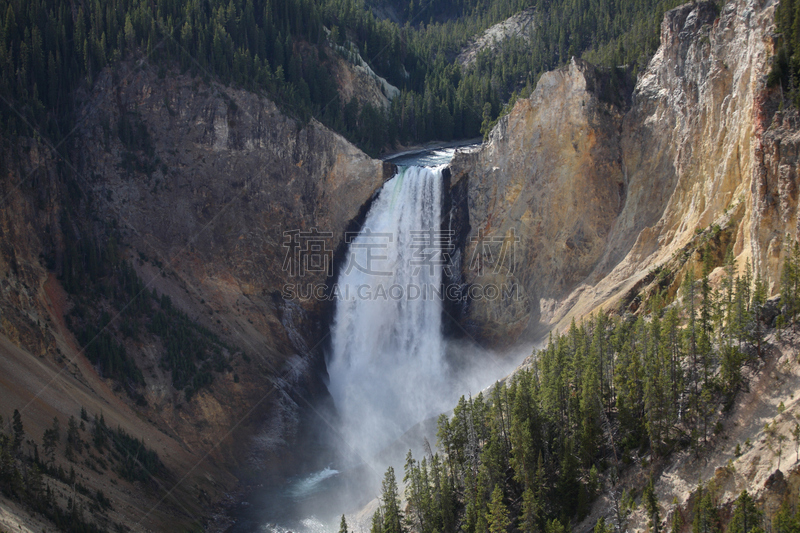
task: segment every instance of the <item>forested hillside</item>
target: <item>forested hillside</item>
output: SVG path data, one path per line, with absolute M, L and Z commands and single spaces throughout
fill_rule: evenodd
M 91 85 L 99 70 L 124 58 L 145 57 L 162 65 L 164 75 L 174 67 L 269 95 L 288 112 L 304 120 L 313 117 L 341 132 L 373 155 L 391 144 L 473 137 L 486 129 L 517 91 L 529 92 L 541 73 L 567 61 L 570 56 L 583 56 L 604 66 L 641 66 L 658 44 L 658 25 L 664 11 L 679 2 L 675 0 L 580 1 L 486 0 L 475 2 L 412 2 L 402 7 L 405 25 L 377 19 L 361 0 L 274 0 L 221 0 L 188 2 L 129 0 L 69 2 L 62 0 L 3 0 L 0 6 L 0 92 L 5 100 L 1 114 L 4 131 L 29 135 L 33 128 L 57 142 L 68 134 L 74 121 L 74 90 Z M 329 72 L 333 53 L 352 59 L 357 52 L 379 74 L 402 91 L 388 110 L 355 101 L 342 101 Z M 540 22 L 529 40 L 511 37 L 496 53 L 482 53 L 474 65 L 465 69 L 451 61 L 469 40 L 484 29 L 531 5 L 536 7 Z
M 533 354 L 530 364 L 493 388 L 487 397 L 461 398 L 451 418 L 441 415 L 438 426 L 438 453 L 416 460 L 409 451 L 405 467 L 405 513 L 400 506 L 394 470 L 386 471 L 380 508 L 373 517 L 372 532 L 435 531 L 497 532 L 510 530 L 555 533 L 568 531 L 588 514 L 592 501 L 604 489 L 615 495 L 614 509 L 607 509 L 619 528 L 627 513 L 641 503 L 657 532 L 662 522 L 651 482 L 638 494 L 632 485 L 618 492 L 616 484 L 625 469 L 646 455 L 652 462 L 687 448 L 698 456 L 722 427 L 721 418 L 729 411 L 738 392 L 748 387 L 746 376 L 759 367 L 765 355 L 764 339 L 771 322 L 783 327 L 795 321 L 799 311 L 800 249 L 797 244 L 785 261 L 778 309 L 767 301 L 765 284 L 746 267 L 744 275 L 735 275 L 735 265 L 728 259 L 719 288 L 713 290 L 709 281 L 711 266 L 707 253 L 700 279 L 695 279 L 691 265 L 683 281 L 680 300 L 665 306 L 664 291 L 644 302 L 646 313 L 610 317 L 602 313 L 562 334 L 551 335 L 547 347 Z M 691 524 L 693 533 L 721 531 L 722 519 L 711 496 L 701 485 L 696 492 Z M 747 531 L 760 526 L 761 515 L 745 492 L 736 504 L 729 531 Z M 787 508 L 774 527 L 781 532 L 796 531 L 798 517 Z M 612 525 L 599 522 L 594 532 L 614 531 Z M 751 520 L 750 528 L 736 529 L 737 520 Z M 670 531 L 682 531 L 683 523 L 673 523 Z

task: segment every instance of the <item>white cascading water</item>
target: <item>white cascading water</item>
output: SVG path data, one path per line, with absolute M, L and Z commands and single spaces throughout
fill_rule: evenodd
M 341 433 L 356 461 L 368 460 L 417 422 L 440 411 L 442 406 L 445 370 L 441 299 L 432 292 L 440 290 L 442 279 L 440 222 L 441 216 L 442 170 L 409 166 L 387 182 L 372 205 L 360 234 L 350 245 L 346 262 L 337 281 L 339 295 L 332 327 L 332 350 L 328 358 L 329 389 L 342 420 Z

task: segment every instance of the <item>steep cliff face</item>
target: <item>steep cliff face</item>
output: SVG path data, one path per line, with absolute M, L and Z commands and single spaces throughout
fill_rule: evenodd
M 753 254 L 763 269 L 770 273 L 773 289 L 779 275 L 786 249 L 787 235 L 793 242 L 797 237 L 800 222 L 797 209 L 798 191 L 798 170 L 800 166 L 800 119 L 796 110 L 775 112 L 773 121 L 768 125 L 765 119 L 777 99 L 774 94 L 772 99 L 764 98 L 758 114 L 762 131 L 757 140 L 755 155 L 755 169 L 750 192 L 753 198 L 753 217 L 749 228 L 752 236 Z
M 626 116 L 622 155 L 628 178 L 630 194 L 609 251 L 609 265 L 623 259 L 612 275 L 616 278 L 628 277 L 666 258 L 689 241 L 697 228 L 704 228 L 723 216 L 724 212 L 742 201 L 749 212 L 753 200 L 749 196 L 756 139 L 756 102 L 764 90 L 771 52 L 771 33 L 775 4 L 770 2 L 735 2 L 725 5 L 719 14 L 713 4 L 684 5 L 667 13 L 662 26 L 661 47 L 637 84 L 632 111 Z M 734 254 L 744 260 L 750 256 L 751 242 L 746 227 L 739 228 Z
M 337 245 L 345 227 L 386 178 L 382 162 L 370 159 L 344 139 L 313 120 L 306 126 L 284 116 L 271 101 L 247 92 L 229 89 L 180 75 L 159 80 L 151 68 L 132 71 L 119 70 L 114 74 L 125 79 L 117 86 L 109 73 L 97 81 L 86 111 L 91 117 L 82 128 L 81 145 L 85 172 L 94 172 L 91 189 L 103 197 L 102 208 L 109 217 L 118 217 L 133 245 L 146 254 L 157 253 L 163 261 L 180 254 L 178 261 L 201 284 L 208 283 L 224 293 L 226 284 L 233 284 L 241 295 L 260 298 L 277 289 L 292 276 L 285 262 L 287 252 L 285 231 L 316 229 L 334 234 L 326 241 L 325 251 Z M 144 126 L 152 139 L 153 153 L 132 149 L 108 131 L 118 131 L 121 118 Z M 327 273 L 309 267 L 305 274 L 310 282 L 324 281 Z
M 488 141 L 478 152 L 457 155 L 451 165 L 453 184 L 467 179 L 471 235 L 466 249 L 463 273 L 467 283 L 485 285 L 520 284 L 519 298 L 472 301 L 466 319 L 467 328 L 483 338 L 496 342 L 517 336 L 538 322 L 542 310 L 540 301 L 561 299 L 579 282 L 589 275 L 602 256 L 614 222 L 625 202 L 625 181 L 619 154 L 622 114 L 616 98 L 601 99 L 601 95 L 616 97 L 610 79 L 604 79 L 590 64 L 576 60 L 566 68 L 543 75 L 531 97 L 518 103 L 509 115 L 501 120 Z
M 33 354 L 40 356 L 54 352 L 51 335 L 46 330 L 47 311 L 39 299 L 48 275 L 40 256 L 61 244 L 57 230 L 61 211 L 58 199 L 60 195 L 59 180 L 55 169 L 56 161 L 49 149 L 32 140 L 23 140 L 11 146 L 4 142 L 1 160 L 6 174 L 2 176 L 2 209 L 0 209 L 0 282 L 2 289 L 3 314 L 0 318 L 0 331 L 15 344 L 23 346 Z
M 586 83 L 586 68 L 577 60 L 563 70 L 545 76 L 530 99 L 517 104 L 511 114 L 499 123 L 489 142 L 479 153 L 458 156 L 453 164 L 455 174 L 469 180 L 470 219 L 475 237 L 480 229 L 516 227 L 520 235 L 515 276 L 522 284 L 531 310 L 528 324 L 507 326 L 486 320 L 509 306 L 503 302 L 472 301 L 469 319 L 500 329 L 499 335 L 517 335 L 553 326 L 564 327 L 572 317 L 581 317 L 602 306 L 611 306 L 647 276 L 650 269 L 665 262 L 694 238 L 696 231 L 715 223 L 725 223 L 733 235 L 733 252 L 741 268 L 749 258 L 775 289 L 783 231 L 795 232 L 796 208 L 793 164 L 779 148 L 781 140 L 792 137 L 784 127 L 764 132 L 772 117 L 775 95 L 764 85 L 772 48 L 774 1 L 730 1 L 720 11 L 711 3 L 686 4 L 667 13 L 662 24 L 660 48 L 637 81 L 629 110 L 601 103 L 598 89 Z M 524 144 L 525 139 L 544 139 L 534 144 Z
M 170 378 L 154 368 L 147 396 L 168 423 L 186 428 L 185 434 L 205 444 L 216 442 L 278 381 L 310 375 L 311 356 L 321 340 L 325 303 L 307 292 L 325 282 L 333 256 L 348 224 L 392 170 L 369 158 L 345 140 L 314 121 L 305 125 L 284 116 L 271 101 L 247 92 L 204 83 L 186 76 L 171 75 L 159 80 L 154 68 L 123 67 L 99 77 L 85 107 L 86 119 L 80 127 L 81 173 L 92 178 L 82 183 L 96 201 L 101 220 L 117 220 L 125 243 L 142 279 L 169 296 L 196 321 L 219 333 L 251 357 L 257 372 L 241 372 L 242 384 L 213 385 L 180 413 L 173 410 L 180 399 L 165 383 Z M 118 134 L 124 120 L 150 141 L 128 142 Z M 287 304 L 282 297 L 286 285 L 293 285 L 295 294 L 307 296 Z M 214 420 L 197 430 L 196 419 Z M 259 440 L 269 445 L 273 438 Z
M 19 408 L 29 436 L 37 443 L 55 415 L 63 427 L 84 406 L 91 416 L 102 413 L 109 427 L 123 429 L 157 452 L 170 473 L 148 485 L 126 482 L 112 470 L 95 472 L 65 460 L 63 438 L 55 459 L 67 469 L 73 464 L 90 490 L 100 488 L 115 503 L 108 519 L 160 531 L 185 526 L 207 514 L 210 506 L 236 484 L 231 472 L 279 467 L 274 458 L 297 431 L 299 399 L 288 393 L 299 388 L 304 399 L 320 391 L 319 364 L 326 302 L 312 296 L 286 301 L 281 297 L 289 283 L 304 297 L 308 287 L 323 284 L 345 231 L 394 168 L 372 159 L 315 121 L 305 124 L 287 117 L 267 98 L 174 73 L 162 77 L 147 63 L 101 72 L 89 93 L 83 94 L 77 129 L 69 141 L 77 157 L 62 161 L 47 142 L 14 139 L 4 143 L 0 232 L 0 354 L 0 408 L 4 417 Z M 131 263 L 148 290 L 165 296 L 192 321 L 217 335 L 225 345 L 230 370 L 214 374 L 214 380 L 188 399 L 173 387 L 170 371 L 163 363 L 165 345 L 148 333 L 118 337 L 145 377 L 140 404 L 91 366 L 67 324 L 74 305 L 106 307 L 102 294 L 88 302 L 65 293 L 55 275 L 68 255 L 62 228 L 74 226 L 79 234 L 87 228 L 112 228 L 121 257 Z M 92 217 L 78 225 L 68 219 L 70 201 Z M 26 524 L 0 521 L 6 527 Z

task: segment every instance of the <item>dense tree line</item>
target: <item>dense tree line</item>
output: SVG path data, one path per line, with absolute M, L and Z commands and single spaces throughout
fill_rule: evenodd
M 597 65 L 615 70 L 624 65 L 619 74 L 630 75 L 643 68 L 658 46 L 660 24 L 665 11 L 680 4 L 681 0 L 660 0 L 592 1 L 555 0 L 544 2 L 531 2 L 526 5 L 535 7 L 536 23 L 527 35 L 519 35 L 506 39 L 495 51 L 487 49 L 481 52 L 473 64 L 465 68 L 452 63 L 452 59 L 468 43 L 469 39 L 487 27 L 511 14 L 501 9 L 504 16 L 498 19 L 476 15 L 439 24 L 421 25 L 413 35 L 410 48 L 425 63 L 420 69 L 419 78 L 424 72 L 424 81 L 407 88 L 410 93 L 392 105 L 392 122 L 399 125 L 398 139 L 403 141 L 470 137 L 486 133 L 488 127 L 503 110 L 503 105 L 516 97 L 517 93 L 529 94 L 541 74 L 566 63 L 572 57 L 582 57 Z M 527 6 L 523 4 L 508 4 L 517 10 Z
M 148 448 L 143 440 L 133 437 L 120 427 L 113 430 L 107 427 L 102 416 L 95 417 L 93 433 L 94 444 L 97 450 L 101 452 L 107 447 L 111 450 L 117 452 L 109 455 L 118 462 L 117 472 L 124 478 L 130 481 L 149 482 L 152 476 L 162 476 L 166 473 L 166 469 L 155 451 Z
M 796 533 L 800 532 L 800 513 L 797 509 L 793 509 L 786 503 L 784 503 L 779 510 L 779 511 L 772 523 L 772 533 Z M 758 533 L 760 532 L 753 531 L 753 533 Z
M 601 313 L 581 325 L 573 323 L 567 332 L 552 335 L 546 347 L 534 354 L 529 367 L 493 387 L 488 396 L 462 397 L 450 418 L 442 414 L 438 426 L 438 453 L 428 453 L 421 461 L 408 454 L 404 477 L 407 506 L 403 513 L 392 502 L 398 497 L 392 471 L 386 474 L 381 507 L 373 522 L 373 533 L 392 531 L 399 515 L 402 531 L 432 532 L 437 531 L 493 532 L 515 530 L 552 533 L 564 531 L 586 516 L 604 481 L 613 485 L 622 467 L 648 452 L 655 458 L 665 457 L 680 448 L 698 451 L 721 429 L 720 416 L 731 407 L 736 392 L 747 386 L 742 369 L 760 363 L 767 328 L 775 314 L 767 313 L 766 288 L 759 276 L 753 276 L 749 264 L 740 275 L 728 255 L 719 287 L 713 289 L 708 279 L 712 267 L 707 253 L 697 276 L 691 263 L 685 269 L 681 299 L 666 306 L 658 293 L 652 297 L 638 317 L 629 314 L 613 318 Z M 787 255 L 782 309 L 784 322 L 794 320 L 800 280 L 800 248 Z M 651 483 L 642 494 L 642 502 L 653 524 L 660 524 L 659 511 Z M 630 495 L 617 495 L 617 519 L 630 507 Z M 715 531 L 703 526 L 696 533 Z
M 601 65 L 637 64 L 641 67 L 658 44 L 658 27 L 663 12 L 679 0 L 473 0 L 457 2 L 411 2 L 402 9 L 405 25 L 377 18 L 362 0 L 219 0 L 180 2 L 169 0 L 88 0 L 76 3 L 59 0 L 1 0 L 0 5 L 0 93 L 7 100 L 0 113 L 4 130 L 29 134 L 28 122 L 57 142 L 70 131 L 74 118 L 74 89 L 91 84 L 100 69 L 124 58 L 144 55 L 166 67 L 175 67 L 259 92 L 264 91 L 295 116 L 306 120 L 312 116 L 341 132 L 373 154 L 390 143 L 473 137 L 494 120 L 517 91 L 529 92 L 541 73 L 582 54 Z M 374 70 L 403 92 L 388 110 L 341 100 L 329 71 L 334 54 L 360 55 Z M 537 23 L 529 35 L 507 39 L 497 52 L 485 51 L 471 67 L 463 68 L 452 60 L 470 39 L 491 25 L 529 6 L 536 9 Z
M 229 346 L 211 331 L 190 319 L 187 315 L 175 307 L 168 296 L 162 295 L 159 300 L 154 292 L 153 296 L 158 302 L 158 309 L 149 316 L 149 331 L 161 338 L 165 351 L 161 366 L 172 371 L 172 382 L 176 389 L 184 390 L 187 400 L 202 387 L 213 382 L 213 372 L 232 372 L 233 370 L 223 351 L 232 355 L 236 349 Z
M 44 431 L 41 441 L 44 457 L 39 454 L 39 443 L 26 433 L 21 413 L 15 408 L 7 430 L 0 416 L 0 494 L 21 504 L 52 522 L 58 530 L 73 533 L 99 533 L 107 530 L 100 523 L 108 523 L 107 512 L 113 508 L 113 503 L 100 489 L 92 491 L 78 479 L 73 463 L 83 457 L 86 465 L 99 472 L 112 468 L 125 479 L 150 485 L 153 477 L 162 477 L 169 474 L 155 451 L 148 448 L 144 442 L 129 435 L 122 428 L 112 429 L 106 425 L 102 415 L 95 417 L 90 429 L 86 426 L 89 422 L 86 412 L 82 408 L 80 425 L 72 415 L 69 420 L 66 438 L 62 438 L 59 419 L 54 417 L 52 425 Z M 67 499 L 66 506 L 60 504 L 56 492 L 55 480 L 70 488 L 71 494 Z M 55 451 L 63 446 L 68 468 L 56 458 Z M 114 524 L 117 531 L 122 525 Z
M 701 483 L 690 497 L 691 516 L 690 521 L 692 533 L 722 533 L 723 529 L 722 517 L 725 511 L 719 506 L 716 495 L 717 491 L 712 482 L 707 485 Z M 763 512 L 745 489 L 739 495 L 731 506 L 729 519 L 725 530 L 729 533 L 763 533 L 766 529 L 766 523 Z M 795 533 L 798 529 L 798 514 L 791 509 L 788 504 L 784 503 L 772 522 L 772 530 L 781 533 Z M 687 519 L 681 509 L 676 509 L 672 517 L 671 531 L 678 532 Z
M 787 243 L 780 283 L 781 297 L 780 301 L 781 313 L 777 320 L 779 325 L 782 326 L 795 322 L 800 314 L 800 244 L 796 243 Z
M 777 7 L 775 17 L 776 28 L 779 35 L 772 66 L 768 81 L 770 86 L 780 86 L 789 102 L 797 106 L 800 102 L 800 92 L 798 88 L 798 73 L 800 73 L 800 2 L 795 0 L 782 0 Z
M 134 361 L 128 356 L 124 345 L 119 342 L 105 329 L 110 321 L 110 317 L 107 312 L 103 312 L 98 326 L 88 325 L 82 329 L 78 330 L 76 337 L 81 346 L 85 346 L 84 352 L 88 359 L 99 371 L 104 377 L 108 377 L 120 382 L 129 384 L 133 387 L 144 385 L 144 379 L 140 369 L 136 365 Z
M 384 9 L 389 8 L 397 18 L 399 24 L 404 25 L 416 26 L 422 23 L 432 24 L 463 21 L 465 30 L 472 34 L 476 33 L 475 24 L 479 27 L 485 27 L 491 24 L 505 19 L 531 5 L 529 0 L 519 0 L 499 2 L 492 0 L 418 0 L 400 4 L 391 0 L 367 0 L 367 6 L 371 8 Z
M 127 260 L 118 259 L 117 265 L 109 265 L 110 257 L 100 254 L 96 269 L 106 272 L 103 276 L 85 276 L 83 269 L 71 270 L 83 283 L 77 286 L 65 284 L 79 300 L 67 317 L 67 324 L 72 329 L 86 356 L 104 377 L 113 379 L 125 387 L 130 396 L 142 405 L 146 403 L 138 388 L 144 384 L 142 372 L 128 354 L 124 344 L 125 340 L 140 341 L 142 335 L 149 335 L 160 340 L 164 351 L 160 365 L 171 372 L 173 386 L 178 390 L 183 390 L 187 401 L 201 388 L 213 382 L 214 372 L 221 373 L 234 371 L 228 359 L 239 350 L 230 346 L 208 329 L 192 320 L 182 311 L 173 305 L 168 295 L 159 295 L 155 289 L 149 291 Z M 113 318 L 107 310 L 97 312 L 92 310 L 103 306 L 89 305 L 87 300 L 97 303 L 103 298 L 118 314 Z M 82 264 L 81 260 L 68 260 L 73 264 Z
M 120 234 L 113 223 L 98 228 L 74 214 L 83 199 L 77 187 L 67 189 L 70 201 L 61 221 L 66 246 L 59 263 L 53 259 L 49 266 L 59 272 L 61 283 L 74 300 L 74 306 L 66 317 L 68 327 L 72 330 L 85 354 L 101 375 L 118 382 L 139 405 L 147 405 L 140 389 L 144 382 L 144 376 L 125 347 L 126 343 L 139 343 L 146 336 L 160 341 L 164 351 L 160 365 L 171 372 L 172 384 L 178 390 L 183 390 L 187 401 L 202 387 L 212 384 L 215 373 L 233 372 L 229 359 L 241 350 L 229 345 L 207 328 L 192 320 L 173 304 L 169 297 L 148 289 L 133 267 L 119 249 Z M 153 266 L 164 268 L 160 262 L 153 260 Z M 88 220 L 93 219 L 91 207 L 87 207 L 89 213 Z M 150 260 L 141 254 L 139 261 Z

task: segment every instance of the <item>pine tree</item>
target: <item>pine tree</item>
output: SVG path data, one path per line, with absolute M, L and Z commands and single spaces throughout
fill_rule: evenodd
M 765 331 L 763 312 L 767 297 L 767 288 L 760 275 L 756 276 L 751 305 L 752 315 L 752 339 L 756 346 L 756 354 L 760 360 L 762 357 L 762 346 L 764 341 Z
M 13 419 L 12 426 L 13 434 L 12 451 L 15 453 L 19 453 L 23 440 L 24 442 L 25 432 L 20 412 L 15 408 L 12 418 Z
M 341 518 L 339 533 L 349 533 L 348 528 L 347 522 L 346 521 L 344 513 Z
M 728 529 L 729 533 L 764 533 L 764 529 L 761 526 L 763 513 L 757 509 L 756 505 L 746 490 L 744 489 L 734 504 L 734 510 Z
M 538 428 L 542 425 L 539 421 L 539 413 L 532 392 L 532 376 L 530 371 L 520 371 L 512 382 L 510 389 L 511 417 L 510 424 L 510 442 L 511 452 L 510 463 L 515 473 L 515 480 L 528 488 L 532 487 L 536 468 L 536 459 L 539 452 L 539 441 Z
M 706 248 L 703 257 L 703 275 L 701 279 L 701 291 L 702 301 L 700 312 L 698 347 L 702 378 L 701 387 L 701 398 L 697 405 L 697 412 L 701 422 L 701 432 L 703 443 L 708 439 L 708 424 L 711 414 L 710 403 L 703 397 L 702 393 L 710 389 L 713 362 L 712 331 L 712 320 L 714 303 L 710 286 L 709 276 L 712 268 L 709 252 Z
M 643 372 L 639 351 L 636 347 L 636 335 L 632 335 L 632 339 L 626 339 L 619 350 L 617 363 L 615 369 L 615 387 L 617 392 L 616 401 L 621 432 L 623 441 L 631 446 L 638 446 L 644 438 L 645 431 L 643 405 L 644 407 Z
M 107 434 L 108 429 L 105 423 L 103 414 L 101 413 L 99 417 L 95 414 L 94 420 L 94 424 L 92 432 L 94 446 L 100 451 L 102 451 L 106 445 L 108 439 Z
M 487 519 L 489 533 L 506 533 L 511 523 L 506 506 L 503 502 L 503 492 L 499 485 L 495 485 L 488 508 Z
M 67 434 L 67 446 L 78 453 L 82 453 L 82 445 L 83 445 L 78 428 L 77 422 L 74 416 L 70 416 L 68 423 Z
M 558 519 L 554 519 L 547 523 L 545 530 L 545 533 L 565 533 L 566 529 Z
M 694 515 L 692 525 L 692 533 L 720 533 L 719 518 L 717 509 L 710 492 L 704 488 L 701 484 L 695 493 L 695 502 Z
M 400 508 L 400 504 L 397 484 L 393 467 L 389 467 L 382 483 L 382 491 L 381 500 L 383 511 L 383 516 L 382 533 L 402 533 L 404 530 L 402 526 L 403 518 Z
M 655 533 L 659 533 L 660 529 L 660 515 L 658 505 L 658 501 L 655 494 L 653 479 L 651 478 L 645 487 L 642 497 L 643 504 L 648 514 L 649 522 L 651 530 Z
M 413 529 L 420 532 L 425 533 L 432 530 L 431 526 L 433 511 L 433 506 L 426 457 L 419 463 L 413 459 L 410 449 L 406 458 L 404 482 L 406 486 L 405 492 L 408 503 L 408 519 Z
M 384 516 L 382 507 L 379 507 L 373 515 L 371 525 L 370 533 L 384 533 Z
M 600 517 L 594 527 L 593 533 L 613 533 L 614 529 L 611 524 L 607 524 L 604 517 Z
M 693 448 L 698 451 L 698 435 L 704 408 L 700 400 L 701 379 L 702 375 L 701 364 L 702 357 L 699 349 L 698 340 L 700 336 L 696 319 L 694 273 L 690 264 L 683 285 L 684 309 L 688 322 L 684 331 L 685 343 L 685 351 L 689 360 L 689 373 L 688 377 L 689 393 L 689 409 L 692 416 L 689 426 Z
M 561 469 L 556 490 L 559 506 L 564 513 L 570 515 L 583 510 L 578 508 L 581 485 L 582 485 L 578 477 L 579 472 L 577 459 L 574 453 L 574 443 L 572 437 L 568 436 L 564 445 L 561 460 Z
M 26 482 L 26 488 L 27 496 L 34 501 L 38 500 L 41 496 L 43 491 L 43 476 L 38 464 L 34 464 L 30 470 L 29 470 Z
M 580 404 L 581 418 L 581 456 L 584 466 L 589 466 L 599 446 L 599 440 L 602 434 L 600 424 L 602 405 L 602 391 L 600 374 L 602 366 L 600 342 L 596 338 L 589 349 L 582 376 Z
M 539 533 L 541 530 L 541 505 L 532 488 L 528 488 L 523 493 L 523 500 L 521 512 L 519 519 L 519 528 L 523 531 L 531 533 Z
M 662 340 L 661 321 L 657 313 L 654 313 L 650 325 L 649 342 L 644 347 L 644 395 L 646 418 L 646 426 L 651 445 L 656 454 L 663 454 L 665 450 L 665 443 L 669 436 L 669 429 L 673 421 L 670 415 L 670 399 L 669 395 L 670 385 L 670 365 L 668 348 Z
M 438 454 L 431 455 L 430 468 L 433 485 L 432 504 L 433 510 L 432 529 L 440 531 L 452 531 L 455 527 L 454 491 L 450 479 L 445 470 Z
M 781 288 L 780 307 L 786 324 L 793 322 L 800 308 L 800 304 L 798 298 L 798 287 L 800 287 L 800 245 L 796 241 L 792 243 L 787 238 L 780 284 Z
M 772 523 L 772 533 L 800 533 L 800 516 L 796 513 L 792 511 L 787 501 L 784 501 L 779 510 Z
M 679 415 L 683 410 L 682 400 L 684 388 L 682 368 L 683 354 L 681 350 L 680 333 L 680 320 L 677 307 L 673 306 L 667 311 L 664 321 L 664 331 L 663 340 L 665 345 L 664 349 L 667 362 L 669 378 L 668 407 L 670 414 L 670 424 L 674 425 L 680 422 Z
M 682 529 L 683 525 L 683 517 L 681 512 L 680 507 L 676 506 L 673 512 L 670 528 L 670 533 L 680 533 Z
M 728 402 L 731 402 L 735 394 L 741 386 L 742 380 L 741 368 L 745 358 L 736 346 L 732 345 L 722 345 L 720 353 L 720 372 L 721 384 L 724 390 L 729 396 Z
M 54 416 L 52 426 L 44 431 L 43 440 L 43 447 L 47 456 L 49 456 L 49 460 L 52 461 L 54 457 L 54 452 L 60 440 L 60 426 L 58 418 Z

